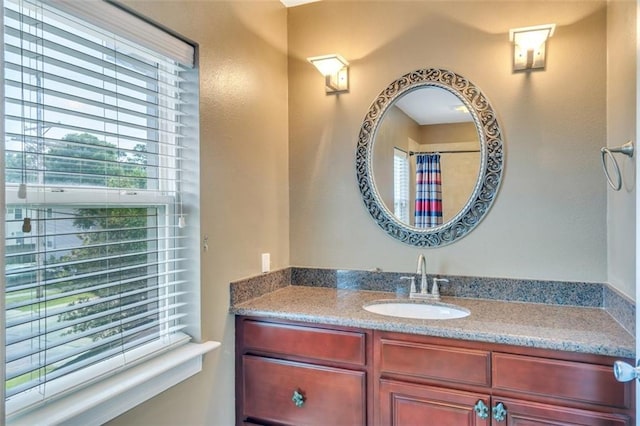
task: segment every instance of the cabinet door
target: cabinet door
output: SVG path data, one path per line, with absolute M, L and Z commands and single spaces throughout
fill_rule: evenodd
M 243 418 L 254 421 L 298 426 L 305 425 L 347 425 L 351 426 L 364 425 L 366 421 L 366 385 L 365 372 L 341 369 L 261 357 L 246 355 L 242 357 L 244 403 Z
M 621 426 L 631 426 L 631 419 L 627 416 L 619 414 L 614 414 L 569 408 L 547 404 L 536 403 L 520 400 L 494 397 L 492 409 L 493 425 L 498 426 L 502 425 L 511 426 Z M 499 415 L 496 421 L 496 408 L 499 403 L 502 403 L 502 412 L 504 419 Z
M 379 403 L 377 421 L 379 425 L 407 426 L 426 425 L 451 426 L 488 426 L 490 422 L 489 396 L 484 394 L 461 391 L 422 385 L 385 380 L 380 380 L 379 393 Z

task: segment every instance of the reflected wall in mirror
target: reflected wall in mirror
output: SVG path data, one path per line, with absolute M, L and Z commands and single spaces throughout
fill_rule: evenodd
M 462 100 L 448 90 L 433 86 L 425 86 L 404 94 L 390 107 L 380 123 L 373 148 L 373 176 L 382 201 L 400 222 L 419 228 L 437 226 L 450 221 L 464 207 L 476 186 L 480 163 L 480 143 L 477 130 L 472 116 Z M 422 194 L 416 208 L 416 193 Z M 430 166 L 417 169 L 418 163 Z M 422 169 L 426 169 L 426 173 L 416 174 Z
M 472 83 L 460 75 L 444 69 L 421 69 L 405 75 L 391 83 L 374 101 L 362 124 L 356 154 L 356 170 L 359 186 L 366 208 L 380 227 L 392 236 L 406 243 L 423 247 L 434 247 L 448 244 L 468 234 L 487 213 L 497 193 L 503 169 L 503 148 L 501 131 L 494 112 L 485 95 Z

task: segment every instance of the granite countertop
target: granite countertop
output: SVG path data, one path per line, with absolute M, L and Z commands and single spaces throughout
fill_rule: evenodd
M 398 318 L 371 313 L 361 307 L 366 303 L 381 299 L 396 299 L 395 293 L 375 291 L 353 290 L 291 285 L 241 303 L 231 305 L 230 312 L 237 315 L 260 316 L 313 323 L 318 323 L 459 339 L 604 355 L 617 357 L 634 358 L 635 352 L 634 337 L 621 326 L 602 308 L 577 307 L 452 297 L 442 297 L 442 302 L 455 304 L 471 311 L 470 316 L 458 319 L 430 320 Z

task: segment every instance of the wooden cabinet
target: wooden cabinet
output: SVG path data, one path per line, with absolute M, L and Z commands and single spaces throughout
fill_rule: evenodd
M 236 416 L 238 425 L 351 425 L 527 426 L 630 426 L 634 424 L 634 383 L 618 383 L 611 372 L 614 358 L 601 356 L 406 334 L 244 317 L 236 317 Z
M 265 321 L 239 317 L 236 321 L 236 424 L 319 425 L 371 425 L 368 400 L 372 400 L 368 394 L 368 361 L 371 351 L 371 333 L 366 331 L 310 325 L 299 325 L 281 322 Z
M 245 355 L 243 359 L 244 417 L 272 422 L 296 425 L 309 424 L 333 424 L 364 425 L 366 420 L 365 411 L 366 380 L 364 372 L 341 369 L 256 356 Z
M 379 419 L 377 423 L 383 425 L 409 425 L 436 424 L 440 426 L 490 426 L 490 418 L 478 416 L 474 408 L 480 404 L 485 404 L 489 398 L 488 394 L 469 392 L 439 387 L 381 379 L 379 385 Z
M 525 400 L 520 400 L 501 397 L 494 397 L 495 404 L 502 403 L 504 408 L 504 420 L 499 422 L 494 419 L 492 424 L 499 425 L 522 426 L 555 426 L 559 425 L 568 426 L 629 426 L 634 424 L 630 416 L 626 414 L 602 412 L 598 411 L 577 409 L 556 404 L 543 404 Z
M 415 419 L 438 418 L 438 425 L 485 425 L 540 426 L 549 425 L 620 426 L 633 424 L 633 386 L 628 383 L 619 383 L 614 379 L 611 366 L 614 358 L 471 342 L 415 336 L 397 333 L 375 332 L 374 351 L 377 402 L 376 425 L 416 425 Z
M 389 336 L 377 335 L 374 342 L 375 376 L 379 378 L 377 387 L 378 403 L 376 412 L 378 425 L 412 425 L 424 424 L 426 419 L 437 419 L 438 425 L 449 426 L 487 426 L 492 423 L 489 414 L 491 375 L 491 352 L 487 350 L 448 346 L 432 343 L 427 339 L 400 339 L 402 335 L 394 334 Z
M 479 426 L 498 425 L 521 426 L 628 426 L 633 424 L 630 415 L 577 409 L 553 404 L 545 404 L 503 397 L 493 397 L 488 393 L 476 393 L 447 388 L 381 379 L 379 387 L 379 416 L 377 424 L 384 425 L 410 425 L 429 424 L 425 419 L 437 419 L 437 426 Z

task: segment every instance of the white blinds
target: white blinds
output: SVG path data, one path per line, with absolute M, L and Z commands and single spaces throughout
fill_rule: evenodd
M 45 2 L 53 5 L 59 10 L 68 12 L 88 23 L 97 23 L 100 27 L 125 38 L 134 40 L 141 45 L 185 65 L 193 65 L 195 55 L 193 46 L 151 24 L 142 21 L 138 18 L 106 1 L 100 0 L 44 0 Z
M 183 80 L 194 59 L 184 64 L 88 23 L 37 0 L 4 0 L 5 158 L 6 393 L 9 403 L 18 409 L 51 396 L 50 389 L 64 389 L 58 383 L 73 375 L 72 387 L 85 368 L 92 368 L 90 380 L 95 379 L 95 367 L 104 363 L 119 369 L 147 346 L 155 351 L 185 340 L 182 331 L 189 311 L 186 294 L 190 285 L 186 271 L 198 261 L 188 261 L 182 206 L 186 188 L 182 169 L 191 167 L 183 153 L 198 148 L 188 144 L 184 99 L 190 95 Z

